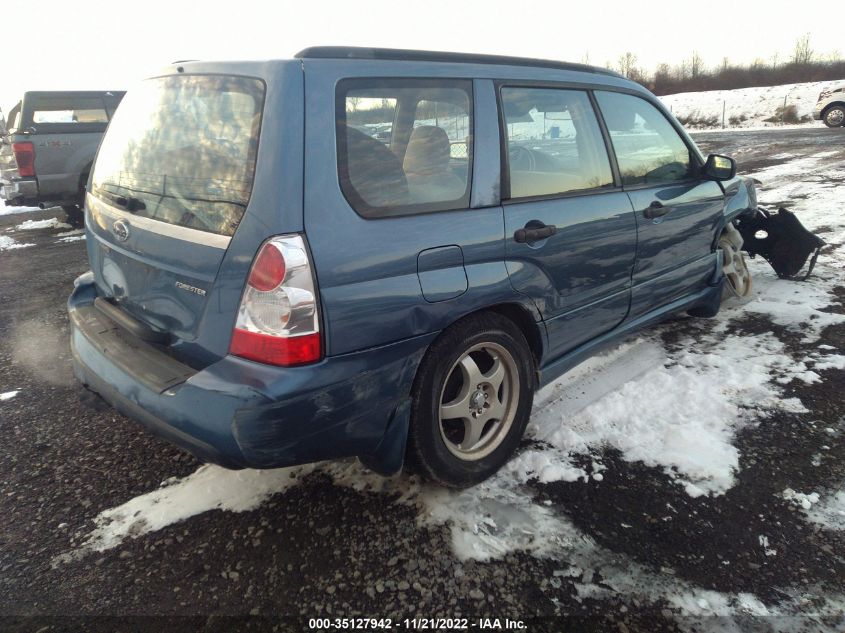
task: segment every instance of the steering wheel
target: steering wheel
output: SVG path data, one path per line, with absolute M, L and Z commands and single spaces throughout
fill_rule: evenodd
M 533 152 L 529 149 L 523 146 L 517 145 L 511 145 L 508 150 L 509 160 L 509 165 L 512 170 L 517 169 L 521 171 L 536 171 L 536 159 Z

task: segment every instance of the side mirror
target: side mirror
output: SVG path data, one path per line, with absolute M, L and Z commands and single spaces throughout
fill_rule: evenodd
M 710 179 L 718 181 L 725 181 L 734 178 L 736 174 L 736 161 L 730 157 L 714 154 L 710 154 L 707 159 L 702 169 L 703 175 Z

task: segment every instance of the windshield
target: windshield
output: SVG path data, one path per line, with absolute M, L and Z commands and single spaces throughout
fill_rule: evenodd
M 101 145 L 92 179 L 92 193 L 105 201 L 123 208 L 134 214 L 177 225 L 228 236 L 234 233 L 248 203 L 253 183 L 264 93 L 264 82 L 252 78 L 206 75 L 178 75 L 146 80 L 139 89 L 128 92 L 115 114 Z

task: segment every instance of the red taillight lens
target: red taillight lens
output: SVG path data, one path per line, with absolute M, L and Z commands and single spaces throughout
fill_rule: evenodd
M 230 354 L 263 363 L 285 366 L 300 365 L 320 360 L 322 349 L 315 284 L 309 257 L 303 237 L 299 235 L 273 237 L 263 244 L 254 261 L 239 308 L 237 319 L 230 344 Z
M 235 329 L 233 335 L 230 347 L 231 354 L 259 362 L 282 366 L 292 366 L 310 363 L 320 359 L 321 355 L 321 338 L 319 332 L 296 337 L 278 337 L 250 331 Z
M 12 144 L 12 148 L 17 164 L 20 177 L 35 177 L 35 154 L 33 142 L 17 142 Z
M 281 252 L 272 243 L 268 243 L 260 252 L 256 259 L 248 279 L 248 284 L 259 291 L 270 291 L 279 286 L 285 278 L 286 270 L 285 260 Z

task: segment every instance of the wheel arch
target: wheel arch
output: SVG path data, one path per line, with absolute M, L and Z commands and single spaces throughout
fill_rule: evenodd
M 78 185 L 78 191 L 82 192 L 86 189 L 88 180 L 90 176 L 91 171 L 93 167 L 93 162 L 90 162 L 81 169 Z M 80 204 L 85 201 L 83 199 Z
M 821 113 L 821 118 L 823 121 L 828 112 L 833 108 L 837 107 L 845 109 L 845 101 L 837 101 L 829 104 L 825 106 Z
M 429 344 L 429 349 L 440 337 L 444 332 L 458 323 L 486 313 L 493 313 L 508 319 L 521 331 L 526 338 L 534 367 L 534 389 L 539 383 L 539 370 L 545 349 L 545 341 L 543 323 L 535 320 L 533 311 L 518 302 L 503 302 L 484 307 L 465 314 L 453 321 L 441 331 L 440 335 Z M 415 373 L 414 381 L 416 380 L 419 369 L 418 363 Z

